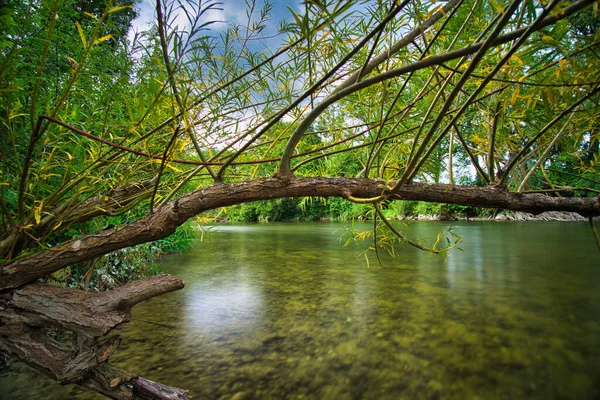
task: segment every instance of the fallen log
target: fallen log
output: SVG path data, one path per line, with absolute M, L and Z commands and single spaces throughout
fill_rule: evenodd
M 146 398 L 151 399 L 187 399 L 186 391 L 159 384 L 126 372 L 107 364 L 108 359 L 117 349 L 121 341 L 120 336 L 112 333 L 115 328 L 120 329 L 130 320 L 132 307 L 140 302 L 184 287 L 184 280 L 168 275 L 161 275 L 134 282 L 108 292 L 95 293 L 45 284 L 32 284 L 0 296 L 0 349 L 25 362 L 63 384 L 74 383 L 93 389 L 111 398 L 120 399 Z
M 82 386 L 102 394 L 110 398 L 118 400 L 140 399 L 147 400 L 186 400 L 190 398 L 186 390 L 170 387 L 132 374 L 106 363 L 92 369 L 86 378 L 77 383 Z

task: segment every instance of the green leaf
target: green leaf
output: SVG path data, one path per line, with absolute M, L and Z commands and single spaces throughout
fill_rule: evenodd
M 351 243 L 352 237 L 349 237 L 344 244 L 343 247 L 346 247 Z
M 83 44 L 84 48 L 87 48 L 87 41 L 84 34 L 81 26 L 77 20 L 76 22 L 76 26 Z
M 37 225 L 38 224 L 39 224 L 41 220 L 40 211 L 37 207 L 34 211 L 34 217 Z

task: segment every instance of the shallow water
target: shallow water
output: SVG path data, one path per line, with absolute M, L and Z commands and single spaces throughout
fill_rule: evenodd
M 455 251 L 446 259 L 403 246 L 397 258 L 384 257 L 383 269 L 373 259 L 368 268 L 361 253 L 365 246 L 341 248 L 338 238 L 344 224 L 314 223 L 226 225 L 216 226 L 208 241 L 198 242 L 189 253 L 164 258 L 165 269 L 186 279 L 186 288 L 135 307 L 132 322 L 123 333 L 123 343 L 111 362 L 159 382 L 188 389 L 195 399 L 595 399 L 600 398 L 600 254 L 585 223 L 460 222 L 454 230 L 464 238 L 463 251 Z M 26 367 L 19 365 L 16 371 L 0 379 L 0 397 L 14 399 L 100 398 L 74 386 L 61 387 Z M 440 223 L 422 222 L 411 225 L 412 235 L 435 236 L 443 227 Z

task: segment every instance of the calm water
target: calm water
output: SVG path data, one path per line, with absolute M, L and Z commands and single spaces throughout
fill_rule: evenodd
M 383 269 L 373 259 L 368 269 L 360 247 L 341 248 L 338 239 L 343 224 L 309 223 L 254 225 L 222 225 L 215 228 L 208 242 L 198 242 L 189 253 L 165 258 L 166 271 L 184 277 L 187 288 L 135 307 L 132 323 L 125 329 L 123 343 L 112 359 L 113 363 L 153 380 L 188 389 L 196 399 L 600 399 L 600 254 L 585 223 L 517 223 L 479 222 L 457 224 L 456 232 L 464 237 L 463 251 L 454 251 L 446 260 L 403 246 L 399 258 L 384 257 Z M 98 398 L 74 386 L 62 387 L 21 365 L 16 371 L 0 379 L 0 397 L 13 399 Z M 410 231 L 415 235 L 435 236 L 443 227 L 438 223 L 414 223 Z

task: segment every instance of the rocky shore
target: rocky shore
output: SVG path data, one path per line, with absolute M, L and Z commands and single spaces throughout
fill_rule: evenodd
M 488 217 L 476 216 L 478 217 L 468 217 L 453 215 L 446 215 L 442 214 L 434 215 L 415 215 L 398 217 L 398 219 L 403 220 L 434 221 L 504 221 L 587 221 L 587 219 L 576 213 L 570 212 L 546 212 L 536 215 L 530 213 L 507 211 L 502 210 Z

